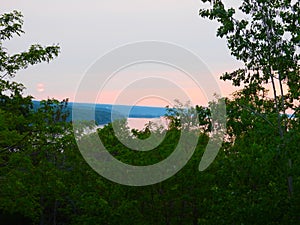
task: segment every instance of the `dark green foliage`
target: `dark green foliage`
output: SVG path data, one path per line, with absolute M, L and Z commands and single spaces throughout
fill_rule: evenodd
M 200 16 L 212 20 L 216 20 L 221 24 L 217 32 L 217 37 L 226 38 L 230 52 L 237 59 L 244 63 L 244 67 L 229 73 L 224 73 L 220 78 L 224 80 L 230 80 L 236 86 L 243 86 L 242 90 L 234 94 L 232 99 L 227 99 L 227 111 L 228 115 L 227 128 L 228 132 L 224 146 L 226 154 L 232 165 L 235 165 L 239 172 L 244 172 L 239 176 L 242 182 L 237 185 L 227 184 L 234 187 L 231 192 L 240 196 L 242 201 L 235 201 L 232 205 L 236 206 L 238 210 L 231 209 L 235 213 L 235 220 L 224 219 L 229 223 L 246 224 L 300 224 L 299 217 L 294 210 L 300 206 L 296 202 L 299 196 L 295 188 L 299 186 L 299 167 L 293 163 L 299 158 L 294 140 L 298 138 L 299 121 L 297 117 L 299 113 L 299 83 L 300 79 L 299 68 L 299 38 L 300 12 L 299 1 L 279 0 L 274 1 L 258 0 L 244 0 L 237 10 L 232 8 L 226 9 L 225 5 L 222 0 L 213 1 L 211 9 L 200 9 Z M 273 98 L 268 98 L 265 84 L 270 84 L 273 94 Z M 293 116 L 287 116 L 286 111 L 293 111 Z M 244 185 L 249 185 L 249 189 L 242 189 Z M 252 198 L 258 199 L 254 204 Z M 250 202 L 249 208 L 245 205 Z M 238 11 L 239 15 L 234 14 Z
M 300 224 L 300 156 L 299 147 L 300 137 L 299 108 L 291 118 L 281 114 L 280 125 L 286 128 L 284 138 L 278 135 L 276 100 L 266 98 L 266 90 L 255 81 L 242 90 L 234 94 L 232 99 L 226 99 L 227 109 L 227 134 L 218 156 L 208 169 L 203 172 L 198 171 L 199 162 L 207 145 L 212 127 L 210 110 L 216 105 L 212 102 L 208 108 L 200 106 L 188 107 L 178 102 L 177 108 L 169 108 L 167 117 L 170 121 L 168 129 L 155 128 L 154 124 L 148 123 L 143 130 L 130 130 L 126 126 L 126 121 L 115 121 L 121 129 L 123 138 L 146 140 L 151 135 L 166 134 L 163 142 L 151 151 L 140 152 L 129 149 L 119 141 L 111 123 L 91 134 L 84 134 L 85 128 L 92 128 L 90 121 L 82 121 L 82 129 L 77 130 L 83 140 L 92 140 L 91 136 L 98 135 L 109 152 L 120 161 L 134 165 L 148 165 L 156 163 L 168 157 L 176 147 L 182 129 L 191 130 L 190 135 L 197 135 L 198 141 L 194 154 L 185 167 L 172 177 L 160 183 L 143 187 L 122 186 L 105 179 L 92 170 L 83 159 L 76 145 L 71 122 L 66 122 L 68 100 L 60 102 L 54 99 L 43 100 L 38 110 L 32 108 L 32 96 L 23 97 L 24 86 L 11 80 L 17 70 L 42 61 L 49 61 L 58 54 L 58 46 L 32 47 L 29 51 L 12 56 L 8 55 L 0 41 L 0 70 L 2 77 L 0 81 L 0 224 L 38 224 L 43 225 L 58 224 L 116 225 L 125 224 L 165 225 L 208 224 L 245 224 Z M 216 1 L 213 12 L 203 11 L 203 15 L 219 19 L 224 26 L 219 31 L 219 35 L 233 35 L 237 25 L 241 29 L 248 24 L 242 21 L 238 25 L 232 18 L 234 10 L 226 10 L 220 1 Z M 14 12 L 0 16 L 0 40 L 9 39 L 22 33 L 22 17 L 20 13 Z M 298 27 L 296 13 L 299 8 L 296 3 L 292 12 L 285 11 L 282 17 L 290 25 L 286 28 L 294 31 Z M 284 99 L 285 107 L 294 107 L 293 102 L 288 101 L 296 96 L 291 92 L 292 97 Z M 251 12 L 250 1 L 244 1 L 243 8 L 245 12 Z M 283 1 L 256 1 L 260 4 L 279 4 Z M 292 193 L 287 184 L 292 176 Z M 242 71 L 238 71 L 237 76 L 244 76 Z M 298 40 L 295 31 L 294 44 Z

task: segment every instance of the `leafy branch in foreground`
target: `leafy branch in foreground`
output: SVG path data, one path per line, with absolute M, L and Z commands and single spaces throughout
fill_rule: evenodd
M 210 9 L 201 9 L 199 13 L 201 17 L 216 20 L 221 24 L 217 31 L 217 37 L 226 38 L 229 50 L 234 57 L 244 63 L 244 67 L 229 73 L 224 73 L 220 79 L 232 81 L 234 86 L 244 85 L 258 90 L 263 84 L 270 84 L 272 89 L 275 106 L 278 116 L 277 120 L 278 134 L 283 137 L 287 127 L 281 123 L 283 118 L 279 114 L 285 114 L 287 109 L 294 108 L 290 103 L 296 104 L 300 96 L 300 84 L 299 63 L 300 57 L 299 53 L 300 39 L 299 24 L 300 26 L 300 5 L 299 1 L 294 2 L 283 0 L 270 1 L 266 0 L 244 0 L 238 10 L 232 8 L 226 8 L 222 0 L 215 0 Z M 204 3 L 209 1 L 203 0 Z M 236 11 L 239 11 L 237 16 Z
M 15 35 L 21 36 L 20 35 L 25 32 L 22 30 L 23 22 L 23 17 L 21 13 L 17 11 L 12 12 L 1 15 L 0 20 L 0 79 L 14 77 L 17 71 L 21 69 L 26 69 L 30 65 L 37 64 L 43 62 L 49 62 L 53 59 L 58 56 L 60 47 L 58 45 L 42 47 L 41 45 L 37 44 L 31 45 L 28 50 L 17 54 L 10 55 L 7 50 L 3 45 L 3 41 L 11 39 Z
M 23 17 L 21 13 L 17 11 L 12 11 L 14 12 L 2 14 L 0 17 L 0 100 L 0 111 L 1 117 L 6 119 L 0 121 L 0 125 L 1 129 L 0 134 L 1 139 L 0 144 L 0 148 L 5 149 L 10 149 L 14 148 L 26 139 L 31 134 L 33 125 L 29 122 L 31 116 L 32 100 L 32 96 L 23 97 L 23 92 L 25 87 L 21 84 L 11 80 L 19 70 L 24 69 L 31 65 L 37 64 L 43 62 L 49 62 L 59 54 L 59 45 L 43 47 L 38 44 L 33 45 L 26 51 L 11 55 L 9 54 L 7 49 L 3 46 L 3 42 L 12 38 L 16 35 L 20 36 L 24 31 L 22 30 L 23 22 Z

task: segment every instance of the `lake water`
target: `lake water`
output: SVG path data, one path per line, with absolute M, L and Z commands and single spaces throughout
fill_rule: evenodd
M 150 123 L 149 122 L 149 121 L 156 124 L 161 125 L 165 128 L 169 127 L 168 126 L 168 123 L 166 119 L 162 117 L 158 118 L 150 118 L 152 119 L 146 118 L 128 118 L 127 121 L 128 125 L 130 128 L 131 129 L 136 129 L 141 130 L 146 127 L 144 126 Z

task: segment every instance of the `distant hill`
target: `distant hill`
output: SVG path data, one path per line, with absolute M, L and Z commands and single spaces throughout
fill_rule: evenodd
M 112 122 L 112 112 L 114 112 L 114 119 L 129 118 L 158 118 L 166 114 L 166 108 L 162 107 L 138 106 L 119 105 L 103 104 L 81 103 L 74 103 L 70 102 L 67 107 L 69 114 L 68 121 L 72 121 L 72 111 L 73 107 L 76 104 L 76 109 L 80 110 L 80 116 L 79 120 L 95 120 L 97 125 L 103 125 Z M 33 101 L 33 106 L 36 111 L 40 106 L 40 101 Z M 95 115 L 92 119 L 90 115 Z M 92 112 L 95 111 L 95 114 Z

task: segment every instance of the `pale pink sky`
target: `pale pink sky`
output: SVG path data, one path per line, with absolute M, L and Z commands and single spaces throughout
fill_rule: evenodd
M 27 88 L 26 93 L 32 95 L 37 99 L 54 98 L 62 99 L 68 98 L 72 101 L 82 78 L 93 62 L 106 53 L 119 46 L 129 43 L 146 40 L 154 40 L 168 42 L 181 46 L 191 51 L 199 57 L 206 65 L 217 81 L 222 91 L 223 95 L 227 96 L 235 90 L 230 83 L 219 81 L 219 76 L 226 71 L 231 71 L 241 65 L 229 54 L 225 41 L 215 36 L 217 27 L 215 22 L 204 20 L 197 15 L 202 4 L 196 0 L 162 0 L 158 1 L 142 0 L 89 0 L 61 1 L 57 0 L 47 1 L 32 0 L 22 1 L 12 0 L 1 2 L 0 13 L 7 12 L 15 9 L 21 11 L 24 16 L 24 28 L 26 34 L 4 43 L 11 53 L 19 52 L 28 48 L 30 44 L 39 43 L 43 45 L 59 44 L 61 48 L 61 53 L 59 57 L 49 64 L 36 65 L 18 73 L 16 79 L 24 84 Z M 177 74 L 177 78 L 173 79 L 172 71 L 152 71 L 128 70 L 127 75 L 136 72 L 152 75 L 166 76 L 170 80 L 183 87 L 195 104 L 204 104 L 205 100 L 199 89 L 191 84 L 183 75 Z M 100 103 L 114 103 L 119 93 L 130 81 L 116 76 L 111 86 L 108 85 L 101 95 Z M 140 105 L 156 105 L 163 106 L 171 99 L 163 100 L 163 96 L 151 97 L 144 96 L 144 100 L 137 101 L 142 97 L 143 89 L 136 88 L 128 92 L 136 96 L 136 103 Z M 148 88 L 153 89 L 152 96 L 163 95 L 158 91 L 159 87 L 168 94 L 169 98 L 176 97 L 177 91 L 171 88 L 161 87 L 151 84 Z M 123 104 L 130 104 L 132 100 L 123 99 Z M 238 5 L 239 1 L 233 0 L 229 4 Z M 88 89 L 85 94 L 89 94 Z

